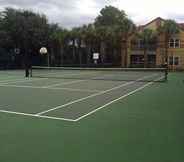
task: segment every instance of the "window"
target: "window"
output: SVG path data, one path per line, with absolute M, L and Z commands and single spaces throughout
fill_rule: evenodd
M 143 40 L 139 39 L 135 40 L 132 40 L 131 43 L 132 48 L 141 49 L 143 49 L 144 45 L 144 44 Z
M 148 55 L 148 65 L 150 65 L 154 67 L 156 64 L 156 55 Z
M 180 48 L 180 40 L 179 39 L 175 39 L 175 48 Z
M 179 65 L 179 57 L 175 57 L 171 56 L 169 58 L 169 65 Z
M 169 47 L 172 48 L 174 48 L 174 39 L 170 39 L 169 43 Z
M 169 57 L 169 65 L 173 65 L 173 57 Z
M 144 56 L 142 55 L 131 55 L 131 64 L 134 65 L 140 65 L 144 63 L 144 62 L 143 59 L 144 61 Z
M 142 49 L 143 47 L 144 49 L 144 41 L 140 39 L 139 39 L 138 43 L 138 47 Z
M 173 39 L 173 38 L 169 40 L 169 47 L 172 48 L 180 48 L 180 40 L 178 39 Z
M 179 65 L 179 59 L 180 58 L 176 57 L 174 59 L 174 65 Z

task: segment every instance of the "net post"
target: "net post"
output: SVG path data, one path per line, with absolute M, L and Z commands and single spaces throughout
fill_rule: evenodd
M 166 61 L 164 65 L 165 71 L 165 81 L 168 81 L 168 63 Z
M 166 68 L 165 71 L 165 80 L 168 81 L 168 68 Z

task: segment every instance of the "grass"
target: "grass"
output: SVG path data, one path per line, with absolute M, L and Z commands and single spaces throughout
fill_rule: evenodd
M 0 113 L 0 161 L 5 162 L 75 162 L 158 162 L 179 162 L 184 161 L 184 156 L 183 152 L 184 148 L 184 131 L 183 126 L 184 120 L 183 116 L 184 112 L 184 81 L 184 73 L 170 73 L 168 83 L 157 83 L 131 96 L 113 104 L 86 118 L 76 123 L 43 119 L 39 119 Z

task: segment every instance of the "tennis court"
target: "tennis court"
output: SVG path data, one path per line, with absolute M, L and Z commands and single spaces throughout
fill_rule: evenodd
M 24 71 L 8 71 L 0 75 L 2 75 L 0 83 L 0 90 L 5 93 L 1 98 L 0 112 L 9 113 L 20 115 L 43 118 L 47 118 L 59 120 L 74 121 L 78 121 L 117 101 L 129 96 L 146 87 L 151 85 L 155 81 L 159 81 L 163 79 L 165 74 L 163 71 L 150 71 L 140 71 L 140 69 L 132 72 L 130 70 L 123 72 L 116 69 L 102 69 L 95 71 L 95 68 L 91 71 L 88 69 L 64 69 L 66 70 L 55 68 L 43 68 L 39 68 L 33 69 L 33 77 L 28 79 L 24 78 Z
M 183 97 L 184 95 L 183 84 L 184 73 L 170 73 L 167 82 L 161 81 L 164 74 L 160 74 L 151 72 L 136 73 L 136 77 L 125 79 L 131 76 L 130 72 L 124 74 L 125 78 L 120 79 L 119 74 L 115 74 L 117 79 L 111 79 L 112 73 L 97 72 L 93 71 L 92 78 L 82 76 L 90 71 L 70 71 L 57 72 L 49 70 L 53 76 L 48 78 L 48 71 L 43 75 L 35 75 L 33 70 L 33 77 L 28 79 L 24 78 L 24 71 L 20 70 L 10 71 L 0 71 L 0 137 L 1 141 L 0 154 L 0 161 L 8 162 L 12 161 L 17 162 L 21 162 L 25 161 L 30 162 L 34 161 L 55 162 L 61 161 L 94 162 L 110 162 L 114 161 L 141 162 L 153 161 L 161 162 L 165 161 L 178 162 L 183 161 L 183 137 L 184 133 L 183 128 Z M 59 74 L 63 75 L 60 77 L 55 77 Z M 71 77 L 71 73 L 76 74 Z M 101 76 L 105 73 L 105 78 Z

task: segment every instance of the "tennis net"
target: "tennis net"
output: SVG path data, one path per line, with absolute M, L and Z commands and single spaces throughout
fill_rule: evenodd
M 32 77 L 53 78 L 69 79 L 90 80 L 100 80 L 121 81 L 133 81 L 152 82 L 163 82 L 167 80 L 167 69 L 165 68 L 80 68 L 60 67 L 49 67 L 33 66 L 32 69 Z

